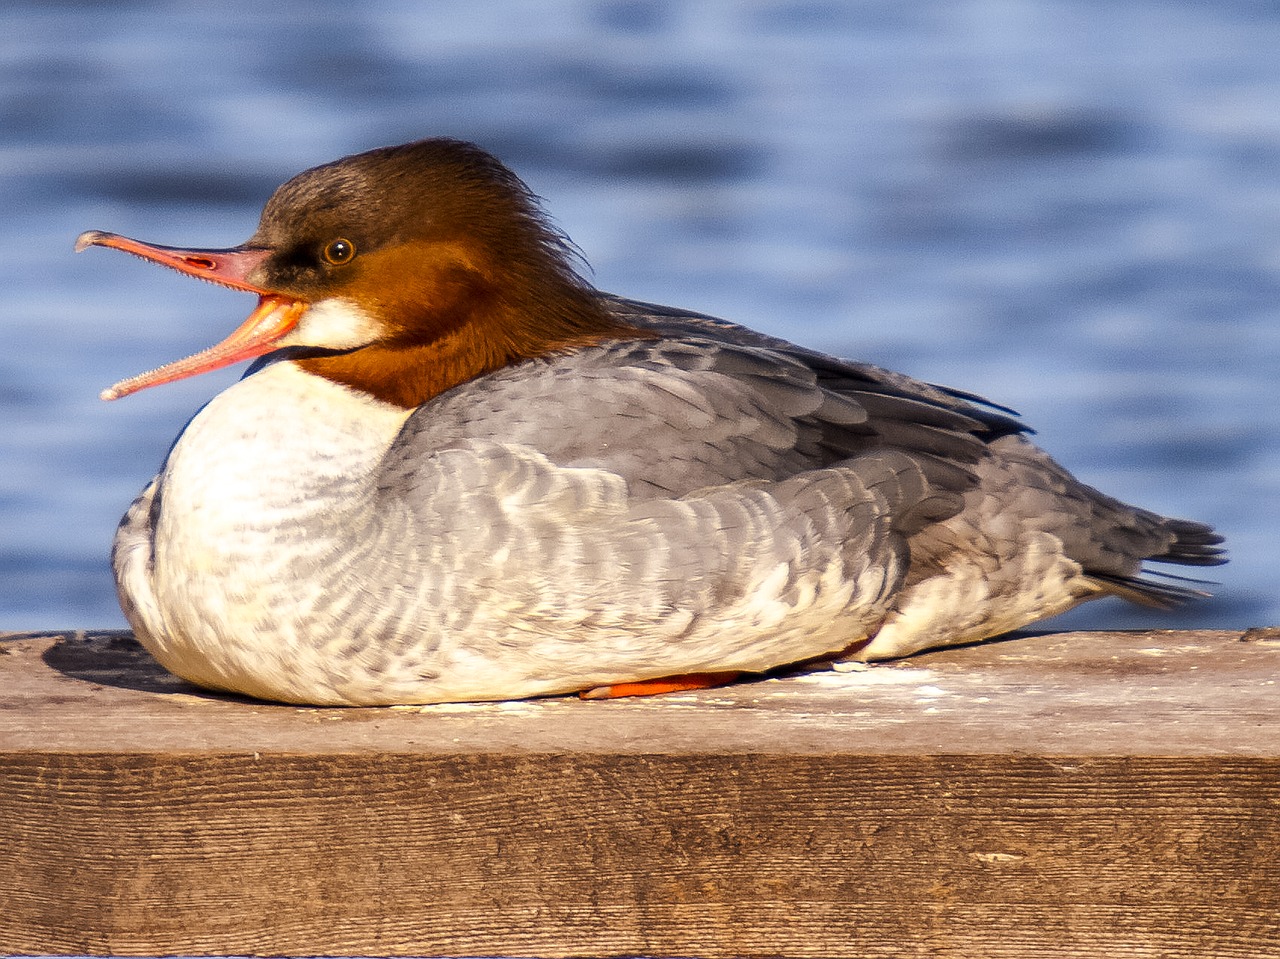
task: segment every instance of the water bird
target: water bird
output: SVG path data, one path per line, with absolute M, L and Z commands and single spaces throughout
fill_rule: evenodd
M 111 386 L 106 400 L 252 358 L 250 371 L 195 414 L 120 525 L 111 556 L 122 607 L 139 641 L 170 671 L 200 686 L 293 704 L 374 705 L 496 700 L 578 692 L 593 696 L 697 688 L 791 664 L 842 658 L 877 660 L 992 637 L 1105 595 L 1170 607 L 1203 593 L 1143 572 L 1146 561 L 1208 567 L 1226 560 L 1213 528 L 1131 507 L 1080 482 L 1035 445 L 1013 412 L 969 393 L 821 353 L 710 316 L 601 293 L 585 279 L 573 248 L 526 185 L 495 157 L 468 142 L 432 139 L 356 154 L 303 172 L 274 191 L 248 241 L 231 249 L 176 249 L 98 231 L 82 233 L 75 247 L 107 246 L 259 298 L 248 319 L 215 347 Z

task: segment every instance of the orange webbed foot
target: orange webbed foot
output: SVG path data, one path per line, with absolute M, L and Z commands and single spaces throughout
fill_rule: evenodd
M 717 687 L 732 683 L 744 674 L 738 671 L 694 673 L 597 687 L 581 691 L 578 695 L 582 699 L 606 699 L 651 696 L 674 692 L 697 690 Z

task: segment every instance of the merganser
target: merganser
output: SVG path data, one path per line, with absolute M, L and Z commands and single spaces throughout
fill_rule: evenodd
M 1205 567 L 1226 561 L 1212 527 L 1130 507 L 1081 483 L 1033 444 L 1012 411 L 967 393 L 812 351 L 712 317 L 599 293 L 581 276 L 570 241 L 549 224 L 535 195 L 500 161 L 470 143 L 435 138 L 358 154 L 300 173 L 273 193 L 250 240 L 232 249 L 174 249 L 91 230 L 76 242 L 115 248 L 260 298 L 248 320 L 214 348 L 111 386 L 104 400 L 256 357 L 245 378 L 212 399 L 184 428 L 159 472 L 124 515 L 111 555 L 122 607 L 139 640 L 171 672 L 203 687 L 303 705 L 375 705 L 497 700 L 587 691 L 589 696 L 697 687 L 808 660 L 889 658 L 995 636 L 1107 594 L 1166 607 L 1205 593 L 1144 577 L 1144 560 Z

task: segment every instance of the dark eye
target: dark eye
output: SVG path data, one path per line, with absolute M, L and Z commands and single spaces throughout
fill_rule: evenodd
M 339 265 L 347 263 L 354 257 L 356 252 L 354 244 L 347 239 L 339 238 L 330 242 L 323 250 L 323 258 L 332 265 Z

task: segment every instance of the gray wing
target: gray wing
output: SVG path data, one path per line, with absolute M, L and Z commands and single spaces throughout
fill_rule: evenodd
M 908 571 L 910 536 L 960 511 L 985 451 L 983 420 L 952 399 L 934 397 L 852 370 L 844 376 L 772 346 L 733 342 L 697 331 L 685 335 L 615 343 L 513 367 L 444 394 L 412 415 L 387 457 L 378 485 L 403 508 L 375 509 L 380 522 L 398 524 L 374 535 L 408 544 L 423 557 L 406 567 L 469 571 L 468 575 L 404 585 L 406 591 L 432 591 L 417 608 L 509 616 L 509 621 L 468 625 L 495 636 L 516 624 L 571 647 L 596 634 L 612 651 L 614 674 L 657 675 L 714 668 L 760 669 L 836 651 L 873 633 Z
M 833 465 L 874 449 L 892 449 L 927 458 L 930 477 L 941 492 L 957 493 L 973 483 L 970 468 L 986 454 L 986 443 L 994 430 L 1019 431 L 1017 422 L 904 377 L 769 342 L 754 344 L 711 335 L 716 331 L 695 325 L 678 336 L 614 343 L 555 358 L 554 362 L 531 361 L 451 390 L 417 412 L 406 425 L 404 438 L 419 449 L 436 449 L 472 439 L 498 440 L 537 449 L 558 465 L 603 468 L 623 477 L 634 497 L 679 496 L 696 489 L 744 480 L 781 480 L 805 471 Z

